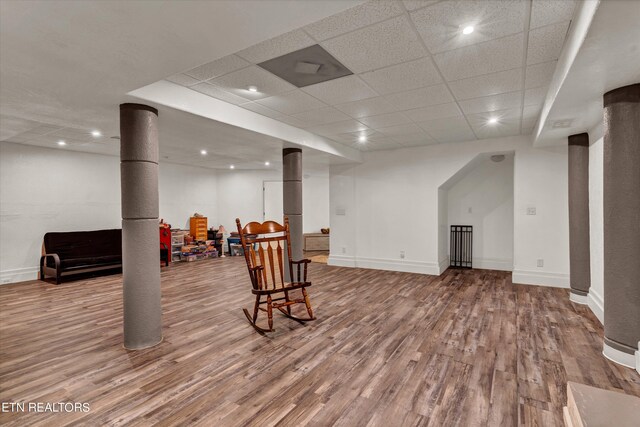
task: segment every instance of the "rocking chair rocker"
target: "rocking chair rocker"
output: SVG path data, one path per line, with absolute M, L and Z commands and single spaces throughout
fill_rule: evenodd
M 306 288 L 312 285 L 307 280 L 307 266 L 311 261 L 307 259 L 296 261 L 291 260 L 291 249 L 288 217 L 284 217 L 284 226 L 272 221 L 267 221 L 263 223 L 251 222 L 242 227 L 239 219 L 235 219 L 252 285 L 252 292 L 256 297 L 252 317 L 246 309 L 242 309 L 251 324 L 260 333 L 273 332 L 273 308 L 277 309 L 289 318 L 301 322 L 315 320 Z M 305 304 L 309 318 L 300 318 L 291 314 L 291 306 L 295 304 Z M 256 324 L 259 310 L 266 311 L 268 318 L 268 329 L 261 328 Z M 283 242 L 286 244 L 290 282 L 284 282 Z M 301 290 L 302 298 L 290 298 L 289 291 Z M 294 265 L 297 266 L 297 276 L 294 276 Z M 274 299 L 277 294 L 285 295 Z M 266 300 L 262 301 L 262 296 L 266 296 Z M 266 304 L 266 309 L 259 306 Z M 301 265 L 303 269 L 301 277 Z

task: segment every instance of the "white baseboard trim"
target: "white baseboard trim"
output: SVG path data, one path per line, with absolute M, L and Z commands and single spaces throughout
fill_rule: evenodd
M 441 274 L 445 272 L 448 268 L 450 263 L 449 262 L 449 258 L 448 256 L 439 261 L 439 274 Z
M 593 288 L 589 290 L 588 299 L 588 305 L 591 310 L 598 319 L 600 323 L 604 325 L 604 316 L 603 299 Z
M 334 255 L 330 254 L 327 264 L 332 266 L 349 267 L 356 267 L 355 260 L 356 259 L 352 256 L 338 255 Z
M 432 275 L 440 275 L 440 268 L 439 264 L 426 262 L 403 260 L 380 259 L 374 258 L 356 258 L 355 262 L 357 267 L 362 268 L 366 268 L 382 270 L 405 272 Z
M 6 270 L 0 271 L 0 284 L 7 284 L 21 282 L 26 281 L 37 280 L 39 271 L 39 267 L 31 267 L 16 269 Z
M 479 258 L 473 258 L 473 268 L 476 269 L 501 270 L 500 271 L 513 271 L 513 261 L 508 259 Z
M 532 271 L 518 270 L 513 270 L 512 277 L 512 283 L 517 284 L 535 285 L 544 286 L 565 288 L 569 288 L 569 274 L 557 273 L 548 273 Z
M 607 345 L 605 342 L 603 345 L 603 355 L 608 359 L 614 362 L 629 368 L 636 369 L 636 355 L 623 352 Z
M 589 295 L 579 295 L 572 292 L 570 292 L 570 301 L 575 303 L 578 304 L 584 305 L 588 305 L 589 297 Z

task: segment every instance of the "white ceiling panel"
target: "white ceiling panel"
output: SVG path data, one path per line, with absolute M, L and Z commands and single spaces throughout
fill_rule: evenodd
M 462 114 L 456 102 L 424 107 L 406 111 L 403 113 L 414 122 L 422 122 L 442 118 L 461 116 Z
M 523 36 L 521 32 L 515 35 L 502 38 L 434 55 L 434 60 L 442 72 L 443 76 L 449 81 L 462 79 L 521 67 L 524 53 Z
M 520 68 L 501 72 L 450 82 L 449 85 L 453 94 L 458 100 L 475 98 L 514 91 L 518 90 L 522 90 L 522 68 Z
M 354 118 L 366 117 L 376 115 L 397 111 L 400 108 L 398 108 L 382 97 L 375 97 L 367 99 L 336 105 L 336 108 Z
M 377 96 L 378 94 L 369 87 L 357 76 L 352 75 L 320 83 L 305 87 L 302 90 L 315 97 L 331 105 L 341 104 L 360 100 Z
M 423 131 L 424 132 L 413 134 L 401 135 L 397 135 L 393 136 L 393 140 L 403 145 L 422 144 L 428 144 L 436 142 L 429 134 Z
M 362 78 L 375 90 L 381 94 L 386 94 L 414 89 L 426 86 L 434 85 L 443 82 L 439 74 L 432 61 L 428 58 L 420 59 L 362 74 Z
M 469 123 L 479 137 L 478 131 L 486 129 L 497 129 L 511 125 L 519 125 L 521 117 L 521 108 L 510 108 L 512 109 L 499 110 L 501 111 L 484 112 L 473 114 L 469 114 L 466 116 Z M 489 120 L 493 118 L 498 119 L 497 123 L 490 123 Z
M 383 97 L 400 110 L 405 110 L 412 109 L 434 105 L 443 104 L 454 101 L 454 99 L 449 90 L 445 84 L 440 84 L 422 88 L 386 95 Z
M 556 61 L 549 62 L 533 65 L 527 66 L 526 70 L 525 81 L 525 89 L 528 89 L 548 85 L 552 77 L 556 67 Z
M 309 128 L 308 130 L 314 133 L 321 135 L 329 136 L 341 134 L 350 132 L 354 132 L 369 129 L 365 125 L 355 120 L 349 120 L 345 121 L 322 125 Z
M 465 114 L 471 114 L 485 112 L 502 110 L 512 108 L 517 108 L 521 106 L 522 100 L 522 91 L 516 91 L 507 93 L 472 99 L 460 101 L 459 104 Z
M 444 1 L 427 8 L 411 13 L 411 18 L 430 52 L 438 53 L 476 44 L 487 41 L 522 32 L 524 27 L 524 22 L 527 2 L 520 0 L 494 0 L 474 1 L 463 0 L 459 1 Z M 466 35 L 462 33 L 462 29 L 468 26 L 473 26 L 475 30 L 470 34 Z
M 352 118 L 333 107 L 324 107 L 322 108 L 308 111 L 291 115 L 295 118 L 303 121 L 309 125 L 307 126 L 312 126 L 325 124 L 348 120 Z
M 432 137 L 440 143 L 467 141 L 476 139 L 475 135 L 467 123 L 464 117 L 452 117 L 442 119 L 434 120 L 418 123 L 418 125 L 428 133 Z
M 264 106 L 256 102 L 250 102 L 240 105 L 240 106 L 244 108 L 270 118 L 277 119 L 283 116 L 283 113 L 277 111 L 270 108 Z
M 208 81 L 226 91 L 250 100 L 260 99 L 286 92 L 295 89 L 295 86 L 279 78 L 265 70 L 257 66 L 251 66 Z M 256 86 L 258 90 L 254 92 L 248 90 L 248 86 Z
M 524 103 L 525 106 L 532 105 L 542 105 L 545 99 L 548 88 L 546 85 L 541 87 L 533 88 L 525 90 Z
M 291 116 L 286 116 L 286 115 L 279 118 L 277 120 L 298 128 L 303 128 L 307 127 L 307 123 L 299 119 L 297 119 Z
M 250 65 L 247 61 L 235 55 L 229 55 L 214 61 L 213 61 L 190 70 L 184 73 L 199 80 L 203 81 L 215 78 L 240 69 Z
M 532 29 L 564 21 L 568 21 L 572 19 L 573 14 L 575 7 L 575 0 L 533 0 L 532 5 L 530 28 Z
M 412 123 L 408 124 L 393 126 L 385 128 L 377 129 L 382 133 L 393 138 L 393 137 L 405 135 L 410 135 L 423 134 L 424 130 L 415 124 Z
M 258 103 L 279 112 L 290 115 L 316 109 L 326 106 L 324 103 L 304 92 L 300 90 L 295 90 L 284 94 L 271 97 L 259 100 Z
M 530 31 L 528 40 L 527 63 L 529 65 L 556 60 L 559 56 L 566 38 L 569 22 L 565 21 L 560 23 L 543 27 Z
M 379 0 L 377 1 L 370 1 L 357 6 L 304 27 L 304 30 L 317 40 L 322 41 L 387 19 L 403 13 L 401 6 L 394 0 Z
M 246 103 L 250 100 L 225 91 L 218 87 L 208 83 L 204 82 L 190 87 L 191 89 L 204 94 L 221 100 L 227 102 L 237 105 Z
M 358 120 L 373 129 L 380 130 L 378 129 L 399 125 L 410 123 L 410 120 L 403 114 L 395 112 L 396 113 L 390 113 L 374 116 L 362 118 Z
M 241 51 L 236 54 L 250 62 L 256 64 L 316 44 L 317 43 L 302 30 L 295 30 L 257 44 Z
M 354 73 L 360 73 L 419 58 L 426 54 L 425 50 L 409 23 L 407 16 L 401 16 L 320 43 L 323 47 Z
M 403 3 L 405 7 L 408 11 L 412 11 L 421 8 L 434 4 L 440 1 L 441 0 L 403 0 Z
M 177 74 L 166 78 L 166 80 L 179 85 L 187 87 L 200 83 L 200 80 L 197 79 L 185 74 Z

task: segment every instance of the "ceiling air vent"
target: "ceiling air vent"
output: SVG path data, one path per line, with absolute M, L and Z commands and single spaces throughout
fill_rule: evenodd
M 353 74 L 353 73 L 319 45 L 315 45 L 263 62 L 257 65 L 277 76 L 298 87 L 303 87 Z

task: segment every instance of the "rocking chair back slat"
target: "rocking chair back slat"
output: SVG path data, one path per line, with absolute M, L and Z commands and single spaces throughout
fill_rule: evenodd
M 253 285 L 256 289 L 265 290 L 270 289 L 274 290 L 285 288 L 284 269 L 285 258 L 284 253 L 284 247 L 286 243 L 288 257 L 290 257 L 289 228 L 288 218 L 285 218 L 284 226 L 272 221 L 266 221 L 261 224 L 257 222 L 251 222 L 243 227 L 236 220 L 246 260 L 249 271 L 258 267 L 262 267 L 255 275 L 255 281 Z

